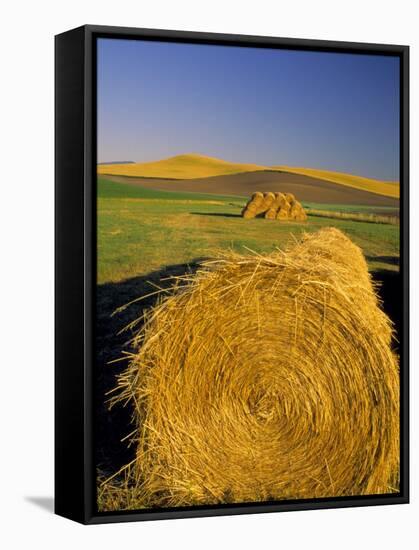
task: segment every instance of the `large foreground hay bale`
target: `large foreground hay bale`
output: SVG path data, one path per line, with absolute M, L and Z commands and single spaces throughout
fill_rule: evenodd
M 145 325 L 135 340 L 137 348 L 128 369 L 119 379 L 119 400 L 131 400 L 135 411 L 137 453 L 125 486 L 130 488 L 118 505 L 124 507 L 170 506 L 390 493 L 398 490 L 399 454 L 399 385 L 397 359 L 391 350 L 392 328 L 390 321 L 380 309 L 361 250 L 337 229 L 326 229 L 306 237 L 292 249 L 265 256 L 230 255 L 207 264 L 194 275 L 179 282 L 179 287 L 150 311 Z

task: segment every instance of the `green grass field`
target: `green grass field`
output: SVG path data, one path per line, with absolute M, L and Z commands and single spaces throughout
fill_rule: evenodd
M 164 269 L 168 266 L 186 264 L 194 260 L 213 256 L 218 250 L 230 248 L 247 254 L 247 248 L 259 252 L 269 252 L 277 247 L 282 248 L 305 231 L 312 232 L 326 226 L 334 226 L 348 234 L 364 251 L 371 270 L 398 270 L 399 226 L 395 225 L 309 216 L 306 223 L 282 222 L 261 219 L 245 220 L 240 217 L 240 211 L 246 201 L 244 197 L 150 190 L 127 184 L 114 183 L 101 178 L 98 183 L 98 283 L 117 282 Z M 310 202 L 310 207 L 340 211 L 347 211 L 349 206 L 333 205 L 319 205 Z M 364 206 L 357 211 L 369 211 Z
M 196 260 L 210 257 L 221 249 L 231 248 L 246 254 L 249 248 L 258 252 L 270 252 L 277 247 L 283 248 L 304 231 L 315 231 L 326 226 L 334 226 L 344 231 L 363 249 L 380 290 L 380 298 L 386 311 L 395 323 L 396 331 L 400 319 L 398 290 L 400 286 L 398 272 L 399 234 L 398 225 L 374 223 L 309 216 L 308 222 L 299 223 L 260 219 L 245 220 L 240 215 L 241 209 L 246 202 L 247 197 L 150 190 L 135 185 L 111 182 L 103 178 L 98 183 L 98 267 L 96 339 L 97 355 L 96 401 L 99 405 L 97 412 L 97 444 L 99 460 L 98 471 L 100 476 L 108 477 L 133 459 L 132 452 L 121 441 L 127 434 L 132 412 L 131 407 L 116 407 L 109 413 L 107 400 L 110 392 L 115 389 L 115 376 L 126 368 L 126 362 L 121 360 L 124 351 L 133 352 L 130 341 L 139 325 L 129 328 L 132 323 L 138 323 L 146 311 L 157 302 L 156 288 L 169 288 L 173 283 L 172 277 L 184 274 L 190 268 L 192 273 L 196 268 Z M 355 211 L 368 213 L 370 209 L 343 205 L 329 205 L 309 204 L 313 208 L 335 212 Z

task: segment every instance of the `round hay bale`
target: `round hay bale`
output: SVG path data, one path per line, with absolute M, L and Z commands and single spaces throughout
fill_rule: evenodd
M 285 193 L 285 196 L 288 202 L 291 203 L 295 201 L 296 200 L 294 195 L 291 193 Z
M 285 194 L 281 198 L 280 203 L 280 207 L 285 210 L 289 210 L 291 208 L 291 204 L 288 200 Z
M 289 218 L 289 212 L 287 209 L 281 208 L 277 211 L 276 219 L 281 220 L 288 220 Z
M 264 194 L 260 192 L 257 192 L 253 194 L 249 203 L 249 206 L 253 206 L 256 210 L 259 209 L 262 205 L 264 201 Z
M 229 254 L 206 264 L 194 275 L 187 277 L 146 316 L 146 322 L 134 341 L 137 349 L 126 372 L 120 376 L 118 401 L 131 401 L 135 411 L 137 455 L 127 482 L 144 506 L 173 506 L 390 493 L 398 490 L 399 460 L 399 384 L 397 359 L 391 349 L 392 324 L 380 309 L 362 251 L 340 231 L 330 228 L 305 237 L 292 249 L 263 256 Z M 131 500 L 127 497 L 126 507 L 139 505 Z
M 275 197 L 273 202 L 268 210 L 266 211 L 265 216 L 266 219 L 276 219 L 277 213 L 281 203 L 283 200 L 283 194 L 278 192 L 274 194 Z
M 258 192 L 254 193 L 242 212 L 242 216 L 246 218 L 252 218 L 260 215 L 264 213 L 268 210 L 275 200 L 275 195 L 271 192 L 263 193 Z
M 255 192 L 252 194 L 251 201 L 255 202 L 259 204 L 263 201 L 264 195 L 262 192 Z
M 291 207 L 289 213 L 289 218 L 294 220 L 297 221 L 304 221 L 308 218 L 302 206 L 298 201 L 294 200 L 291 204 Z
M 242 217 L 246 219 L 250 219 L 255 218 L 256 214 L 257 213 L 253 210 L 247 208 L 242 211 Z
M 264 193 L 262 202 L 261 202 L 257 208 L 256 215 L 258 216 L 265 213 L 270 207 L 274 201 L 275 199 L 275 195 L 271 192 L 266 192 L 268 193 Z
M 265 213 L 265 219 L 276 219 L 277 211 L 275 208 L 271 207 Z
M 279 207 L 277 213 L 277 219 L 288 219 L 291 207 L 290 203 L 288 201 L 286 194 L 284 194 L 280 199 Z
M 260 192 L 254 192 L 251 197 L 242 211 L 242 216 L 245 218 L 254 218 L 259 212 L 260 208 L 263 203 L 264 199 L 264 194 Z
M 278 208 L 281 204 L 283 201 L 285 197 L 283 193 L 281 193 L 277 192 L 276 194 L 275 192 L 275 200 L 273 205 L 271 206 Z
M 263 208 L 263 211 L 266 211 L 271 207 L 275 200 L 275 196 L 274 193 L 270 192 L 268 192 L 264 194 L 264 198 L 261 208 Z
M 246 218 L 253 218 L 257 215 L 260 208 L 258 205 L 253 202 L 251 202 L 243 209 L 242 214 L 242 216 Z

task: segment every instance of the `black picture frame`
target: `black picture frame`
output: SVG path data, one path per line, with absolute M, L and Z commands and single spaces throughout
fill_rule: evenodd
M 55 36 L 55 159 L 55 317 L 56 321 L 55 338 L 55 514 L 86 524 L 226 515 L 409 503 L 409 50 L 408 46 L 249 36 L 86 25 Z M 401 413 L 401 481 L 399 494 L 284 501 L 255 504 L 244 504 L 98 513 L 95 502 L 95 466 L 93 456 L 94 434 L 93 411 L 96 255 L 96 40 L 103 37 L 241 46 L 246 47 L 345 52 L 399 56 L 400 60 L 400 145 L 401 149 L 400 168 L 401 195 L 400 200 L 400 265 L 402 288 L 400 299 L 402 304 L 400 355 Z

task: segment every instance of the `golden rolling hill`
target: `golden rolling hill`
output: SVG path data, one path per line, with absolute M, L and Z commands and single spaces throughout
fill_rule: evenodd
M 284 166 L 266 166 L 248 163 L 234 163 L 197 154 L 184 154 L 153 162 L 118 164 L 98 164 L 98 174 L 105 175 L 183 180 L 203 178 L 261 171 L 277 171 L 298 174 L 372 193 L 393 198 L 399 198 L 399 186 L 397 182 L 382 181 L 344 173 L 307 168 Z
M 399 198 L 399 186 L 398 182 L 393 182 L 377 180 L 349 174 L 324 170 L 306 168 L 283 166 L 275 166 L 271 168 L 290 173 L 305 175 L 311 177 L 346 186 L 394 198 Z
M 219 159 L 196 154 L 184 154 L 153 162 L 124 164 L 106 164 L 98 165 L 98 173 L 101 174 L 138 177 L 178 179 L 193 179 L 207 177 L 265 170 L 267 168 L 255 164 L 233 163 Z

